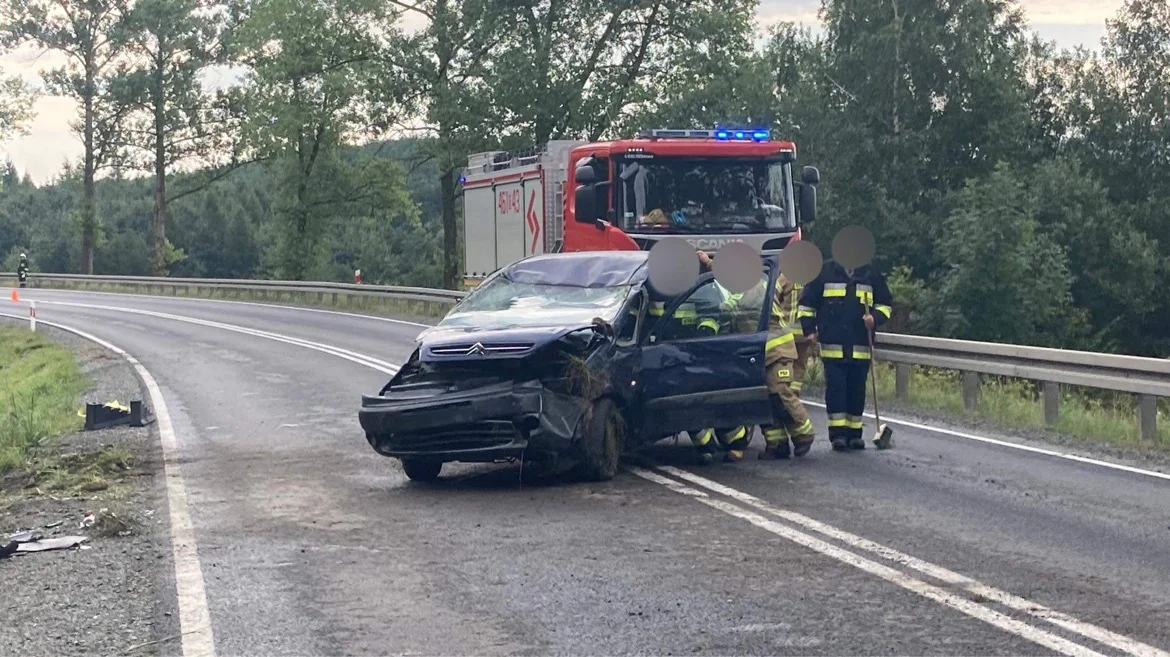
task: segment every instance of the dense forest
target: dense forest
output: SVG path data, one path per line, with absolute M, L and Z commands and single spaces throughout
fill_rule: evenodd
M 821 169 L 820 219 L 809 235 L 827 252 L 832 235 L 843 226 L 860 223 L 873 230 L 908 331 L 923 334 L 1160 356 L 1170 356 L 1170 299 L 1159 290 L 1170 269 L 1170 8 L 1164 0 L 1127 0 L 1098 50 L 1062 50 L 1033 36 L 1019 7 L 1009 0 L 823 0 L 823 30 L 812 32 L 787 23 L 756 33 L 751 0 L 566 0 L 550 3 L 507 0 L 313 3 L 302 0 L 254 0 L 224 4 L 221 12 L 192 12 L 190 0 L 141 0 L 126 6 L 112 0 L 62 1 L 94 12 L 91 23 L 111 30 L 108 71 L 63 70 L 46 75 L 46 87 L 99 108 L 77 122 L 89 157 L 38 188 L 9 166 L 0 175 L 0 263 L 10 270 L 19 251 L 28 251 L 37 271 L 348 280 L 360 268 L 367 282 L 436 286 L 455 284 L 459 270 L 457 173 L 469 152 L 536 144 L 551 138 L 603 138 L 647 127 L 710 127 L 716 124 L 765 125 L 797 143 L 799 161 Z M 0 0 L 0 44 L 77 50 L 95 47 L 50 19 L 57 2 Z M 191 72 L 227 63 L 241 71 L 238 86 L 212 93 L 200 89 Z M 20 102 L 0 102 L 0 131 L 18 124 Z M 413 12 L 426 26 L 409 34 L 394 26 Z

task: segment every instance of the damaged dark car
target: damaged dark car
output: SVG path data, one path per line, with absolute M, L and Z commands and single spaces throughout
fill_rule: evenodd
M 760 301 L 727 303 L 730 294 L 708 272 L 685 293 L 670 297 L 657 294 L 648 281 L 648 253 L 615 251 L 542 255 L 521 260 L 495 273 L 464 298 L 438 325 L 421 333 L 416 351 L 377 395 L 363 395 L 359 419 L 370 445 L 380 454 L 400 459 L 409 479 L 434 480 L 446 462 L 538 462 L 558 472 L 573 471 L 587 480 L 606 480 L 615 476 L 622 453 L 692 429 L 764 424 L 771 419 L 764 374 L 767 294 L 748 295 Z M 775 260 L 764 258 L 758 289 L 770 290 L 775 280 Z M 715 335 L 695 329 L 701 323 L 719 328 Z

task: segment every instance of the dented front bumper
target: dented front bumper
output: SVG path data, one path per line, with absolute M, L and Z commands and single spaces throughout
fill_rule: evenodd
M 507 381 L 461 392 L 440 392 L 429 394 L 397 394 L 393 391 L 377 396 L 363 395 L 359 419 L 370 444 L 380 454 L 393 457 L 472 462 L 490 462 L 528 457 L 557 457 L 571 448 L 577 424 L 585 408 L 580 399 L 549 390 L 538 381 L 516 382 Z

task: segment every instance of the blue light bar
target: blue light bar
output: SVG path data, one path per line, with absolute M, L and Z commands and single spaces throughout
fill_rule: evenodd
M 713 130 L 679 129 L 655 129 L 647 130 L 639 134 L 639 138 L 660 139 L 714 139 L 720 141 L 745 141 L 749 140 L 759 142 L 770 141 L 770 131 L 763 128 L 756 128 L 748 130 L 738 129 L 717 128 Z

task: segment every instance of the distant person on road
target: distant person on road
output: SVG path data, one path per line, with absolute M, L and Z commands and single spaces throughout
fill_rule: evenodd
M 883 276 L 876 268 L 869 264 L 856 268 L 847 268 L 832 260 L 827 260 L 817 279 L 805 286 L 799 302 L 799 312 L 803 331 L 811 348 L 818 345 L 825 376 L 825 399 L 831 446 L 837 451 L 866 449 L 862 433 L 867 377 L 872 358 L 871 347 L 874 330 L 890 319 L 892 312 L 892 296 Z
M 18 281 L 19 288 L 24 288 L 27 286 L 28 266 L 27 254 L 21 252 L 17 269 Z

